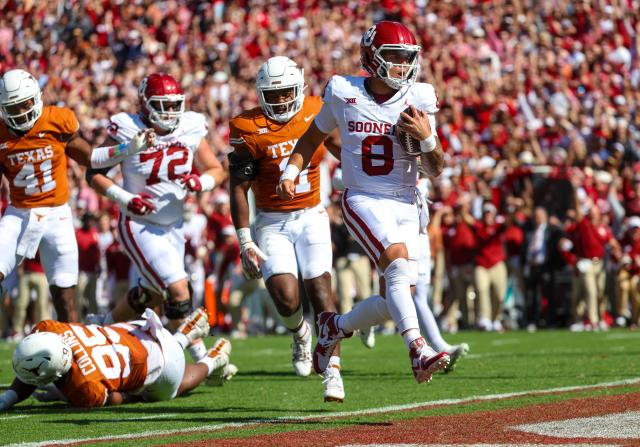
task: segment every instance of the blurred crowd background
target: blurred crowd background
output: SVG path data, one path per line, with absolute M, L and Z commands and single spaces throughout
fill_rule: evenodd
M 254 85 L 256 68 L 271 55 L 287 55 L 304 68 L 308 95 L 318 95 L 332 74 L 360 74 L 359 43 L 363 32 L 376 20 L 400 20 L 413 30 L 423 48 L 420 81 L 434 84 L 441 103 L 438 133 L 446 153 L 446 171 L 428 184 L 432 210 L 430 230 L 433 263 L 431 301 L 445 331 L 472 328 L 499 331 L 518 328 L 565 327 L 574 330 L 605 330 L 612 325 L 637 327 L 640 310 L 640 75 L 640 0 L 548 1 L 518 0 L 380 1 L 253 0 L 241 1 L 134 0 L 38 1 L 0 0 L 0 73 L 15 66 L 29 71 L 40 81 L 46 103 L 72 107 L 80 121 L 82 135 L 96 147 L 104 140 L 109 116 L 122 111 L 137 111 L 137 85 L 145 75 L 165 70 L 181 81 L 188 97 L 188 108 L 208 115 L 211 143 L 224 163 L 229 149 L 227 120 L 242 111 L 258 105 Z M 223 187 L 190 200 L 185 217 L 188 237 L 187 261 L 198 301 L 215 308 L 215 327 L 239 336 L 280 328 L 269 312 L 269 301 L 262 283 L 244 280 L 238 262 L 239 252 L 229 213 L 229 199 Z M 84 313 L 104 310 L 128 288 L 129 265 L 116 240 L 114 229 L 115 208 L 88 188 L 78 167 L 71 166 L 69 174 L 74 186 L 72 205 L 76 211 L 81 273 L 79 305 Z M 326 160 L 324 199 L 334 225 L 336 293 L 344 310 L 376 290 L 377 279 L 367 259 L 342 226 L 337 192 L 329 184 L 337 162 Z M 38 260 L 25 262 L 12 280 L 13 286 L 2 301 L 2 335 L 19 339 L 30 324 L 52 313 Z M 2 205 L 7 206 L 6 184 L 2 185 Z

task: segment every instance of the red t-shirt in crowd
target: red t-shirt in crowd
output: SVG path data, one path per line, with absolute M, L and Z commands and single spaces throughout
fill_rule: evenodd
M 605 225 L 599 225 L 595 226 L 590 222 L 589 218 L 585 216 L 576 224 L 572 224 L 566 230 L 571 236 L 575 247 L 575 251 L 578 258 L 594 258 L 603 259 L 605 254 L 605 244 L 612 239 L 613 235 L 609 227 Z
M 504 237 L 507 253 L 509 257 L 511 257 L 519 255 L 521 247 L 523 243 L 524 239 L 524 232 L 519 226 L 515 225 L 509 225 L 506 229 L 504 233 Z
M 87 230 L 81 228 L 76 230 L 76 237 L 78 245 L 79 255 L 79 270 L 85 272 L 95 272 L 99 266 L 100 260 L 100 253 L 98 241 L 98 231 L 94 228 L 90 228 Z
M 105 253 L 108 272 L 114 274 L 115 280 L 120 281 L 129 280 L 130 260 L 123 250 L 121 245 L 118 241 L 114 241 L 107 249 Z
M 504 224 L 495 223 L 491 225 L 487 225 L 481 221 L 477 221 L 474 227 L 478 246 L 475 258 L 476 265 L 489 269 L 498 263 L 506 259 L 503 243 L 503 236 L 505 228 Z
M 457 266 L 472 263 L 475 255 L 476 241 L 472 230 L 464 221 L 450 226 L 443 227 L 443 241 L 450 266 Z
M 222 234 L 222 229 L 227 226 L 233 226 L 233 222 L 230 214 L 224 215 L 214 211 L 207 217 L 208 223 L 207 227 L 208 233 L 208 239 L 214 241 L 216 247 L 223 244 L 224 238 Z
M 30 273 L 43 273 L 44 271 L 40 261 L 39 253 L 37 253 L 34 259 L 25 258 L 23 265 L 24 271 Z

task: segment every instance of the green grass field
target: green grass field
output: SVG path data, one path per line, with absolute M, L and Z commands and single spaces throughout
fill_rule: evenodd
M 480 396 L 599 384 L 640 378 L 640 332 L 616 330 L 603 333 L 574 333 L 555 331 L 534 333 L 514 332 L 503 334 L 468 332 L 448 337 L 450 342 L 467 341 L 471 347 L 470 355 L 461 361 L 456 371 L 450 374 L 438 374 L 430 384 L 417 385 L 412 376 L 406 351 L 399 336 L 378 336 L 375 350 L 366 350 L 356 337 L 343 343 L 343 376 L 347 397 L 343 404 L 323 403 L 321 379 L 317 376 L 298 378 L 291 372 L 289 337 L 262 337 L 233 342 L 232 362 L 240 368 L 238 376 L 221 388 L 201 387 L 188 396 L 168 402 L 105 408 L 88 411 L 69 409 L 61 404 L 42 404 L 31 398 L 0 416 L 0 445 L 105 437 L 101 445 L 132 445 L 132 439 L 108 440 L 119 435 L 137 435 L 144 432 L 162 432 L 161 443 L 209 439 L 229 434 L 215 426 L 234 427 L 234 436 L 242 437 L 273 432 L 303 430 L 332 425 L 339 427 L 365 423 L 377 423 L 409 416 L 404 412 L 379 413 L 374 410 L 384 407 Z M 410 415 L 445 414 L 523 404 L 527 402 L 546 402 L 574 396 L 638 391 L 637 383 L 626 387 L 599 389 L 579 389 L 567 394 L 538 394 L 497 401 L 476 401 L 453 406 L 431 408 L 424 406 Z M 6 388 L 13 378 L 10 359 L 15 344 L 0 344 L 0 383 Z M 136 446 L 157 445 L 161 439 L 145 438 L 134 441 Z M 335 412 L 354 412 L 358 410 L 371 410 L 328 420 L 323 419 Z M 271 420 L 270 424 L 251 424 Z

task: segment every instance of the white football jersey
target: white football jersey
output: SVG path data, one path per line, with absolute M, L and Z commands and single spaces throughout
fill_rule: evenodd
M 327 85 L 323 99 L 323 108 L 314 121 L 320 131 L 327 134 L 339 126 L 342 147 L 341 152 L 342 178 L 346 188 L 363 191 L 395 196 L 408 194 L 413 194 L 418 176 L 418 157 L 408 156 L 400 145 L 395 135 L 395 125 L 399 120 L 400 114 L 410 105 L 428 113 L 432 131 L 436 132 L 436 123 L 434 115 L 438 110 L 438 100 L 432 85 L 424 83 L 415 83 L 398 91 L 391 99 L 379 105 L 364 88 L 365 77 L 345 76 L 333 76 Z
M 159 225 L 171 225 L 183 220 L 183 200 L 187 192 L 178 180 L 180 175 L 192 172 L 194 154 L 203 138 L 208 132 L 206 118 L 202 114 L 188 111 L 184 113 L 177 128 L 168 135 L 156 135 L 156 145 L 125 159 L 121 164 L 124 183 L 124 189 L 134 194 L 145 192 L 152 195 L 151 201 L 156 207 L 156 211 L 146 216 L 139 216 L 128 213 L 132 219 L 150 222 Z M 138 132 L 147 128 L 138 114 L 119 113 L 113 116 L 109 128 L 109 135 L 118 142 L 128 143 Z

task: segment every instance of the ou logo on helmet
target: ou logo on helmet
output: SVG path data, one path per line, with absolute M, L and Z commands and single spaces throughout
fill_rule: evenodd
M 372 25 L 366 32 L 363 36 L 362 40 L 364 45 L 368 47 L 372 45 L 374 39 L 376 34 L 376 25 Z

